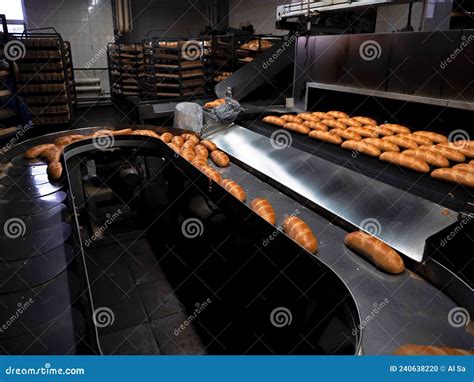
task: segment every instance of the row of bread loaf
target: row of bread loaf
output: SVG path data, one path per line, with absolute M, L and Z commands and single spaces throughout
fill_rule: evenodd
M 377 157 L 381 160 L 422 173 L 430 172 L 430 167 L 438 167 L 430 174 L 434 178 L 474 187 L 474 153 L 474 142 L 468 140 L 449 142 L 446 136 L 434 132 L 424 131 L 416 131 L 412 133 L 408 127 L 397 124 L 384 124 L 378 125 L 376 121 L 370 118 L 360 116 L 350 117 L 345 113 L 338 111 L 330 111 L 327 112 L 301 113 L 297 115 L 266 116 L 262 121 L 298 133 L 305 134 L 314 139 L 328 143 L 339 145 L 345 149 L 370 156 Z

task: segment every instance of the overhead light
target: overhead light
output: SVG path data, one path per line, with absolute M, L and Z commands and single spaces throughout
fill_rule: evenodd
M 88 9 L 89 13 L 90 12 L 93 10 L 93 6 L 89 6 Z

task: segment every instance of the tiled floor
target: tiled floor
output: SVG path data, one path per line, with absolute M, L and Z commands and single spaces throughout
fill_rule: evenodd
M 175 330 L 186 320 L 187 316 L 184 306 L 180 303 L 146 239 L 112 245 L 105 245 L 88 250 L 86 256 L 95 310 L 105 306 L 113 311 L 114 321 L 110 326 L 99 328 L 99 337 L 102 354 L 201 354 L 206 351 L 192 324 L 179 333 Z

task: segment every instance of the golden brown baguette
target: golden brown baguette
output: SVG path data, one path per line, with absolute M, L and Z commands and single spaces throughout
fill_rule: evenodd
M 304 120 L 294 115 L 286 114 L 282 115 L 279 117 L 287 122 L 291 122 L 303 124 Z
M 405 133 L 399 133 L 401 134 L 397 134 L 397 136 L 405 137 L 414 141 L 419 145 L 432 145 L 433 143 L 431 140 L 426 137 L 418 135 Z
M 314 115 L 310 113 L 301 113 L 296 116 L 306 121 L 315 122 L 319 122 L 321 119 Z
M 410 356 L 415 356 L 419 355 L 426 356 L 440 355 L 445 356 L 461 356 L 474 355 L 473 351 L 466 350 L 457 348 L 443 347 L 428 346 L 422 345 L 409 344 L 398 347 L 393 354 L 397 355 Z
M 304 121 L 303 124 L 313 130 L 328 131 L 328 127 L 320 122 Z
M 465 186 L 474 187 L 474 174 L 469 172 L 457 169 L 451 168 L 444 168 L 440 169 L 436 169 L 431 173 L 431 177 L 441 180 L 460 184 Z
M 68 135 L 60 137 L 55 139 L 54 144 L 58 146 L 65 146 L 77 141 L 84 139 L 85 139 L 83 135 L 73 134 L 69 135 Z
M 184 142 L 185 142 L 183 137 L 179 136 L 174 136 L 171 141 L 171 143 L 180 148 L 183 146 Z
M 389 246 L 377 238 L 362 231 L 359 231 L 350 233 L 345 236 L 344 243 L 346 246 L 355 251 L 371 262 L 377 267 L 388 273 L 397 274 L 402 273 L 405 269 L 403 260 L 398 253 Z
M 383 139 L 393 143 L 402 148 L 409 149 L 415 149 L 419 147 L 417 143 L 414 141 L 408 138 L 397 135 L 393 135 L 395 136 L 386 136 L 381 139 Z
M 416 131 L 412 134 L 422 136 L 427 138 L 431 141 L 437 143 L 439 143 L 448 142 L 448 138 L 445 136 L 444 135 L 433 132 L 427 131 Z
M 345 118 L 338 118 L 338 121 L 343 123 L 347 126 L 354 127 L 362 127 L 363 125 L 362 123 L 352 118 L 347 118 L 347 117 Z
M 312 253 L 316 252 L 318 248 L 318 243 L 316 237 L 313 233 L 309 226 L 301 219 L 295 216 L 290 216 L 285 219 L 283 224 L 284 232 L 292 239 L 307 250 Z
M 222 178 L 219 172 L 212 167 L 205 165 L 207 166 L 202 166 L 200 169 L 201 172 L 209 178 L 213 180 L 217 183 L 220 183 L 222 180 Z
M 320 122 L 330 128 L 346 129 L 347 127 L 345 124 L 337 120 L 331 119 L 324 119 Z
M 246 198 L 246 193 L 242 187 L 234 181 L 230 179 L 223 179 L 221 183 L 225 190 L 241 201 L 244 202 Z
M 198 144 L 193 140 L 186 140 L 181 147 L 183 149 L 189 149 L 194 150 L 194 147 Z
M 396 152 L 383 152 L 379 157 L 380 160 L 384 161 L 404 167 L 423 173 L 429 172 L 429 165 L 424 161 L 420 159 L 404 154 Z
M 409 128 L 405 126 L 397 124 L 382 124 L 378 126 L 382 127 L 387 128 L 397 134 L 402 133 L 409 133 L 411 132 Z
M 341 129 L 335 128 L 330 131 L 331 134 L 335 134 L 346 140 L 356 140 L 354 141 L 362 140 L 362 137 L 358 134 L 352 131 L 350 131 L 347 129 Z
M 342 143 L 342 138 L 337 135 L 333 134 L 329 132 L 316 130 L 312 130 L 308 135 L 310 137 L 321 141 L 338 145 Z
M 52 162 L 48 164 L 47 171 L 48 175 L 51 180 L 59 180 L 61 177 L 63 169 L 62 168 L 62 164 L 59 162 Z
M 364 125 L 377 125 L 377 121 L 376 121 L 373 119 L 366 117 L 361 116 L 357 116 L 355 117 L 351 117 Z
M 469 158 L 474 158 L 474 147 L 469 146 L 466 142 L 469 142 L 467 141 L 457 141 L 455 142 L 449 142 L 441 143 L 436 146 L 441 147 L 445 147 L 451 149 L 456 150 L 463 154 L 465 156 Z
M 328 114 L 336 118 L 336 119 L 343 118 L 349 118 L 349 115 L 343 112 L 339 111 L 328 111 L 327 114 Z
M 168 143 L 167 145 L 171 148 L 172 148 L 172 149 L 175 153 L 180 154 L 181 148 L 172 143 Z
M 470 173 L 474 173 L 474 165 L 473 165 L 469 163 L 461 163 L 463 164 L 458 164 L 452 167 L 454 169 L 465 171 Z
M 314 115 L 322 120 L 323 119 L 334 119 L 336 118 L 331 115 L 323 112 L 313 112 L 312 115 Z
M 194 150 L 190 148 L 182 148 L 180 152 L 180 155 L 185 159 L 190 162 L 193 160 L 196 155 L 195 154 Z
M 251 207 L 253 211 L 254 211 L 269 223 L 273 225 L 275 225 L 276 221 L 275 212 L 272 206 L 268 200 L 261 198 L 255 198 L 251 203 Z
M 42 153 L 48 149 L 54 148 L 56 146 L 53 144 L 42 144 L 33 147 L 29 149 L 24 153 L 24 157 L 28 159 L 35 159 L 41 156 Z
M 185 133 L 181 134 L 181 136 L 184 140 L 185 142 L 188 141 L 192 141 L 195 145 L 199 144 L 200 140 L 195 134 L 188 133 Z
M 391 142 L 384 140 L 380 138 L 365 138 L 363 141 L 368 143 L 377 147 L 382 151 L 391 151 L 398 152 L 400 151 L 399 147 L 395 144 Z
M 230 160 L 228 156 L 223 152 L 219 150 L 214 150 L 216 151 L 211 152 L 210 156 L 212 160 L 217 166 L 222 167 L 228 167 L 230 164 Z
M 60 147 L 53 145 L 54 146 L 45 150 L 41 153 L 41 158 L 45 159 L 47 163 L 58 162 L 60 161 L 60 159 L 63 147 L 61 145 Z
M 284 129 L 307 135 L 310 131 L 310 128 L 305 125 L 301 123 L 289 122 L 287 122 L 283 127 Z
M 349 150 L 357 151 L 358 152 L 369 156 L 378 157 L 381 153 L 380 149 L 376 146 L 375 146 L 363 141 L 350 140 L 346 140 L 348 141 L 343 142 L 341 146 L 343 148 Z
M 385 127 L 372 125 L 365 125 L 364 127 L 369 129 L 377 133 L 377 137 L 384 136 L 390 136 L 395 134 L 393 131 Z
M 354 132 L 358 134 L 362 137 L 367 138 L 376 138 L 378 137 L 378 133 L 373 129 L 368 128 L 364 127 L 358 127 L 352 126 L 354 127 L 349 127 L 348 130 Z
M 173 134 L 169 133 L 170 132 L 167 132 L 163 133 L 160 137 L 161 140 L 166 143 L 170 143 L 173 137 Z
M 423 160 L 432 166 L 441 167 L 449 167 L 449 162 L 447 158 L 440 154 L 432 151 L 421 149 L 409 149 L 404 151 L 401 153 Z
M 208 162 L 209 161 L 205 158 L 201 156 L 196 156 L 192 159 L 191 164 L 193 165 L 197 168 L 199 169 L 204 166 L 207 166 Z
M 273 116 L 267 116 L 263 118 L 263 122 L 277 126 L 283 127 L 282 126 L 287 122 L 286 120 L 279 117 Z
M 196 156 L 201 156 L 207 159 L 209 155 L 209 153 L 207 149 L 203 146 L 203 145 L 199 144 L 195 146 L 194 149 Z
M 448 160 L 456 162 L 464 162 L 466 158 L 465 157 L 461 152 L 446 147 L 435 145 L 437 146 L 429 145 L 424 145 L 419 147 L 420 149 L 427 150 L 438 153 L 446 157 Z
M 202 145 L 210 152 L 217 150 L 217 145 L 213 142 L 209 140 L 203 140 L 199 143 Z

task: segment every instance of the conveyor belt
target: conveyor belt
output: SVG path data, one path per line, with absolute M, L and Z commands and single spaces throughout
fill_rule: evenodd
M 474 191 L 466 187 L 438 181 L 433 179 L 428 175 L 422 174 L 383 162 L 377 159 L 361 155 L 354 156 L 352 151 L 343 149 L 337 145 L 320 142 L 296 133 L 291 133 L 292 141 L 291 146 L 311 154 L 328 160 L 332 162 L 388 184 L 456 211 L 462 211 L 467 209 L 467 203 L 474 202 Z M 245 120 L 238 123 L 250 130 L 268 137 L 275 131 L 275 127 L 269 126 L 259 120 Z

